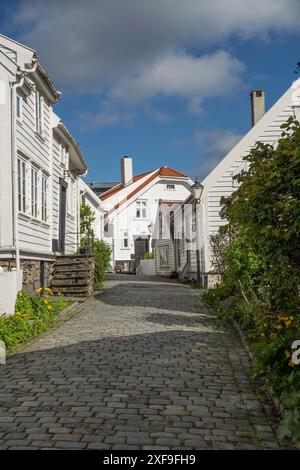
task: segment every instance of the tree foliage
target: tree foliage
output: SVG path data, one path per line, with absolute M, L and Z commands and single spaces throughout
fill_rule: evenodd
M 300 370 L 294 371 L 290 356 L 290 348 L 292 340 L 300 338 L 300 301 L 299 296 L 300 274 L 300 124 L 291 117 L 283 127 L 283 132 L 276 148 L 259 142 L 255 146 L 245 158 L 247 169 L 235 177 L 240 187 L 229 197 L 221 200 L 222 208 L 221 215 L 228 222 L 211 241 L 216 262 L 222 276 L 222 284 L 208 294 L 208 299 L 213 300 L 220 310 L 230 299 L 228 312 L 243 323 L 256 345 L 256 372 L 266 374 L 271 378 L 274 390 L 285 398 L 290 393 L 294 393 L 295 382 L 291 377 L 299 381 Z M 293 423 L 293 436 L 300 435 L 300 420 L 296 421 L 300 411 L 299 405 L 289 409 L 281 435 L 289 435 L 288 423 Z

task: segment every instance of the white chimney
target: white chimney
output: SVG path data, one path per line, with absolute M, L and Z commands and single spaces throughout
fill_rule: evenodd
M 259 90 L 252 90 L 250 93 L 251 109 L 251 113 L 252 127 L 255 126 L 258 121 L 262 118 L 265 113 L 265 91 L 261 89 L 257 89 Z
M 133 181 L 132 159 L 131 157 L 125 156 L 121 159 L 121 182 L 123 187 L 124 187 L 132 183 Z

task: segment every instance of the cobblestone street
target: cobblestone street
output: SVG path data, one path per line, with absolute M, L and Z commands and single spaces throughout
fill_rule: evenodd
M 1 381 L 0 398 L 0 449 L 36 448 L 81 449 L 268 449 L 278 448 L 274 430 L 276 426 L 271 415 L 258 399 L 247 375 L 249 361 L 237 337 L 201 305 L 197 291 L 174 281 L 160 281 L 120 275 L 109 275 L 105 288 L 98 297 L 86 304 L 79 313 L 35 340 L 9 359 L 5 366 L 0 366 Z

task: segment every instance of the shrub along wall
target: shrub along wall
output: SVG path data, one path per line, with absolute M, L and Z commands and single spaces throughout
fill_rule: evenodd
M 222 283 L 206 294 L 206 300 L 211 304 L 223 315 L 238 320 L 252 342 L 255 353 L 254 374 L 268 376 L 273 391 L 277 394 L 286 410 L 284 418 L 279 429 L 279 438 L 290 437 L 300 441 L 300 367 L 292 359 L 292 345 L 295 340 L 300 339 L 300 301 L 299 297 L 300 275 L 300 130 L 299 123 L 291 119 L 283 127 L 283 134 L 276 149 L 269 145 L 257 143 L 245 159 L 249 164 L 247 172 L 243 172 L 236 178 L 240 185 L 239 189 L 228 198 L 222 200 L 222 215 L 228 222 L 211 241 L 216 267 L 222 276 Z
M 31 296 L 25 292 L 19 292 L 16 303 L 14 315 L 0 317 L 0 340 L 4 341 L 7 347 L 10 348 L 27 340 L 31 337 L 35 336 L 48 329 L 53 323 L 58 313 L 72 303 L 61 297 L 61 299 L 52 300 L 52 291 L 48 288 L 43 289 L 39 288 L 36 296 Z

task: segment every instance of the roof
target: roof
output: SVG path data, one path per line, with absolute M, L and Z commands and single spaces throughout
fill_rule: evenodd
M 121 183 L 112 188 L 98 197 L 103 201 L 104 201 L 126 189 L 124 192 L 124 198 L 117 202 L 112 208 L 108 210 L 107 215 L 112 213 L 137 194 L 154 180 L 158 177 L 182 178 L 189 179 L 186 175 L 171 168 L 166 166 L 165 166 L 152 171 L 140 174 L 133 177 L 133 182 L 124 188 Z M 140 185 L 135 186 L 135 188 L 130 191 L 130 186 L 143 179 Z
M 74 150 L 75 151 L 74 156 L 75 154 L 78 158 L 80 162 L 81 166 L 80 171 L 82 172 L 79 174 L 84 175 L 87 171 L 88 169 L 87 164 L 79 146 L 79 145 L 73 137 L 70 132 L 65 125 L 58 115 L 52 111 L 51 115 L 53 120 L 52 125 L 55 130 L 59 135 L 61 137 L 65 138 Z
M 152 174 L 155 171 L 155 177 L 159 176 L 170 177 L 182 177 L 186 178 L 187 176 L 186 175 L 171 168 L 166 166 L 165 166 L 156 170 L 154 170 L 137 175 L 133 177 L 133 183 L 134 183 L 148 175 Z M 118 183 L 117 185 L 112 188 L 101 195 L 100 198 L 101 200 L 105 200 L 123 189 L 124 189 L 121 183 Z M 130 185 L 126 187 L 128 188 Z M 143 185 L 140 189 L 142 189 Z
M 204 191 L 207 192 L 216 182 L 219 179 L 239 160 L 243 163 L 243 157 L 249 154 L 250 151 L 257 141 L 268 144 L 275 145 L 282 134 L 283 129 L 281 127 L 290 116 L 295 116 L 295 109 L 300 106 L 300 78 L 295 81 L 292 84 L 287 90 L 273 105 L 256 124 L 252 127 L 203 180 Z

